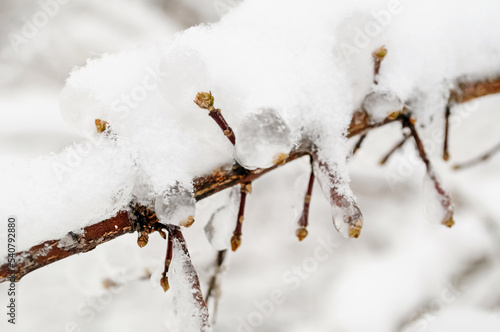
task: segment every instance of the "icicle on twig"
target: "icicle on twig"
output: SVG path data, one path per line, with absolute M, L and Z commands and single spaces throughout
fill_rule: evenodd
M 177 185 L 167 188 L 162 194 L 157 196 L 155 202 L 155 210 L 159 220 L 161 220 L 163 224 L 173 224 L 189 228 L 195 221 L 194 217 L 196 208 L 196 201 L 194 196 L 193 187 L 186 187 L 180 184 L 175 184 Z
M 372 52 L 372 56 L 374 61 L 374 84 L 378 84 L 378 76 L 380 68 L 381 63 L 387 54 L 387 50 L 384 45 Z
M 392 155 L 406 143 L 408 139 L 411 135 L 407 133 L 402 134 L 404 135 L 402 139 L 383 157 L 379 162 L 380 165 L 384 165 Z
M 440 198 L 440 203 L 445 212 L 445 214 L 441 222 L 444 226 L 451 227 L 454 225 L 453 214 L 453 206 L 451 202 L 451 198 L 438 179 L 431 163 L 426 154 L 423 143 L 421 141 L 415 126 L 414 124 L 415 120 L 411 118 L 409 114 L 400 114 L 400 118 L 402 122 L 403 126 L 409 128 L 412 136 L 414 138 L 419 155 L 426 167 L 428 177 L 433 183 L 436 191 Z
M 317 155 L 314 153 L 314 171 L 322 189 L 325 195 L 330 202 L 332 210 L 332 217 L 335 228 L 345 237 L 358 238 L 360 235 L 363 224 L 363 216 L 352 194 L 345 191 L 349 189 L 346 182 L 340 178 L 339 174 L 328 164 L 318 159 Z M 340 185 L 345 186 L 343 192 L 340 191 Z
M 209 116 L 213 118 L 213 119 L 222 130 L 224 134 L 229 140 L 235 146 L 236 139 L 234 133 L 232 129 L 228 124 L 222 114 L 220 109 L 216 109 L 213 105 L 214 105 L 214 98 L 210 92 L 199 92 L 196 96 L 194 101 L 200 108 L 209 110 Z
M 367 135 L 366 133 L 364 134 L 362 134 L 355 145 L 353 149 L 352 154 L 353 155 L 361 148 L 362 144 L 364 141 Z
M 309 209 L 312 193 L 315 178 L 314 171 L 313 158 L 311 155 L 310 160 L 311 170 L 308 185 L 304 199 L 304 203 L 301 216 L 298 221 L 299 227 L 296 232 L 296 236 L 298 237 L 299 241 L 303 241 L 307 237 L 308 233 L 307 227 L 308 225 Z
M 466 168 L 471 167 L 487 160 L 493 156 L 496 153 L 500 151 L 500 143 L 496 145 L 491 149 L 485 153 L 473 159 L 463 163 L 454 165 L 453 168 L 455 170 L 460 170 Z
M 222 206 L 215 210 L 204 228 L 205 234 L 209 242 L 215 249 L 220 251 L 228 249 L 230 247 L 231 239 L 234 229 L 234 222 L 237 218 L 240 201 L 240 188 L 235 186 L 221 193 L 218 196 L 222 198 L 227 195 Z
M 445 111 L 445 128 L 443 150 L 443 155 L 442 157 L 444 161 L 448 161 L 450 156 L 449 155 L 448 147 L 449 137 L 449 118 L 451 114 L 450 105 L 447 105 Z
M 246 182 L 241 184 L 240 193 L 241 191 L 240 205 L 238 213 L 237 221 L 235 229 L 233 233 L 234 234 L 231 240 L 231 247 L 232 251 L 236 251 L 241 244 L 242 229 L 242 225 L 244 220 L 244 214 L 246 199 L 247 194 L 250 194 L 252 190 L 251 182 Z
M 209 314 L 207 306 L 204 300 L 199 281 L 198 275 L 192 263 L 188 249 L 180 227 L 170 224 L 166 226 L 169 236 L 172 240 L 172 255 L 171 259 L 176 262 L 176 266 L 179 262 L 182 270 L 176 273 L 180 273 L 189 284 L 189 289 L 191 294 L 182 294 L 185 295 L 192 296 L 193 303 L 196 308 L 196 315 L 199 320 L 196 324 L 199 324 L 199 330 L 204 332 L 211 331 L 209 320 Z M 187 289 L 178 289 L 175 291 L 187 291 Z M 174 283 L 172 286 L 177 287 Z

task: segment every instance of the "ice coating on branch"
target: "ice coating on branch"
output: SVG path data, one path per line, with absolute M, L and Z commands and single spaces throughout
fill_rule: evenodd
M 375 119 L 380 119 L 401 102 L 410 106 L 420 124 L 425 125 L 432 115 L 442 114 L 453 82 L 459 78 L 483 78 L 500 74 L 500 35 L 499 4 L 488 0 L 469 1 L 408 1 L 390 2 L 377 0 L 346 2 L 319 0 L 255 0 L 244 2 L 215 24 L 197 26 L 177 35 L 172 43 L 131 49 L 89 60 L 86 66 L 73 70 L 61 95 L 61 112 L 65 120 L 89 142 L 98 135 L 95 125 L 96 118 L 108 122 L 121 145 L 119 153 L 106 145 L 93 147 L 92 153 L 81 155 L 85 170 L 76 164 L 64 172 L 71 180 L 60 182 L 51 166 L 55 160 L 67 166 L 65 159 L 74 159 L 69 151 L 54 157 L 45 157 L 23 165 L 16 165 L 0 171 L 1 183 L 15 192 L 4 190 L 0 194 L 5 206 L 19 206 L 21 199 L 31 203 L 22 205 L 26 223 L 21 226 L 27 242 L 63 236 L 66 232 L 109 217 L 115 212 L 128 206 L 127 199 L 150 205 L 168 188 L 178 185 L 189 188 L 193 178 L 209 174 L 213 169 L 234 163 L 235 149 L 210 117 L 192 102 L 198 91 L 211 91 L 237 139 L 236 158 L 249 167 L 262 167 L 273 162 L 274 153 L 286 153 L 304 137 L 312 141 L 318 149 L 318 158 L 336 174 L 334 183 L 322 182 L 329 198 L 331 187 L 345 196 L 352 216 L 356 214 L 348 184 L 346 134 L 353 112 L 362 108 L 366 95 L 375 92 L 392 98 L 369 98 L 364 105 Z M 274 110 L 280 128 L 289 129 L 272 132 L 254 126 L 253 120 L 266 109 Z M 372 52 L 384 44 L 388 52 L 380 66 L 375 87 Z M 254 139 L 262 149 L 261 155 L 246 147 Z M 253 130 L 264 135 L 257 138 Z
M 291 131 L 278 112 L 270 108 L 263 108 L 254 113 L 247 114 L 242 120 L 240 126 L 236 128 L 238 135 L 235 154 L 235 158 L 238 163 L 248 169 L 267 168 L 283 161 L 293 147 Z
M 206 310 L 200 309 L 197 297 L 203 295 L 198 294 L 199 290 L 193 289 L 193 277 L 196 273 L 189 257 L 184 250 L 183 245 L 176 239 L 174 239 L 173 246 L 173 254 L 171 263 L 168 274 L 169 281 L 174 298 L 174 308 L 177 320 L 178 332 L 192 332 L 194 331 L 209 332 L 213 330 L 203 324 L 207 319 L 208 313 Z
M 156 214 L 162 224 L 169 224 L 186 227 L 190 227 L 194 223 L 195 207 L 196 203 L 192 187 L 190 188 L 176 186 L 167 190 L 156 198 L 155 207 Z
M 229 248 L 231 243 L 231 239 L 237 219 L 240 200 L 240 191 L 237 185 L 229 190 L 220 193 L 219 195 L 226 195 L 226 203 L 215 211 L 206 225 L 204 229 L 207 238 L 213 247 L 218 250 L 225 250 Z
M 453 218 L 453 206 L 450 199 L 449 193 L 445 189 L 440 186 L 438 191 L 435 180 L 428 175 L 424 177 L 423 193 L 424 211 L 425 215 L 429 222 L 436 224 L 443 224 L 449 227 L 453 226 L 454 223 Z
M 363 224 L 363 217 L 359 208 L 356 202 L 356 198 L 350 189 L 346 184 L 347 179 L 343 178 L 330 167 L 326 164 L 316 160 L 314 163 L 314 172 L 324 194 L 329 201 L 331 206 L 332 216 L 332 220 L 335 227 L 344 237 L 349 237 L 356 238 L 360 235 Z
M 404 105 L 402 101 L 396 96 L 392 93 L 388 92 L 380 92 L 376 91 L 378 92 L 373 92 L 367 95 L 363 103 L 363 109 L 369 113 L 373 121 L 381 121 L 389 115 L 394 112 L 398 112 L 402 111 Z

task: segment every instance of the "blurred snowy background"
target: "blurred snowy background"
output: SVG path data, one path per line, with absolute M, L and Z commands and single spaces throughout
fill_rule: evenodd
M 383 167 L 378 166 L 378 160 L 401 137 L 399 126 L 395 124 L 370 133 L 361 150 L 351 159 L 352 186 L 366 219 L 362 235 L 358 240 L 341 238 L 332 226 L 329 205 L 316 185 L 312 200 L 309 236 L 302 244 L 296 240 L 293 210 L 295 199 L 294 184 L 308 177 L 308 160 L 296 161 L 254 183 L 254 193 L 248 198 L 243 244 L 236 254 L 230 254 L 229 269 L 224 277 L 215 331 L 406 331 L 500 331 L 500 233 L 499 174 L 500 156 L 469 170 L 454 172 L 439 159 L 439 146 L 431 147 L 436 167 L 451 192 L 456 208 L 456 225 L 451 229 L 429 223 L 426 219 L 422 186 L 425 171 L 410 142 Z M 58 96 L 72 67 L 83 65 L 87 58 L 155 41 L 168 41 L 177 32 L 196 24 L 217 21 L 224 12 L 236 4 L 237 0 L 164 0 L 52 1 L 32 2 L 8 0 L 0 3 L 0 168 L 54 152 L 80 139 L 59 116 Z M 145 249 L 137 248 L 135 235 L 128 235 L 102 246 L 92 252 L 62 261 L 28 275 L 19 285 L 19 324 L 14 328 L 6 323 L 5 314 L 0 321 L 0 331 L 162 331 L 170 326 L 171 303 L 156 282 L 143 277 L 161 272 L 166 243 L 155 234 Z M 456 124 L 451 133 L 452 162 L 468 160 L 500 141 L 498 129 L 500 98 L 493 96 L 457 108 L 453 120 Z M 218 200 L 216 195 L 198 204 L 195 225 L 184 233 L 205 290 L 216 254 L 204 236 L 203 227 L 210 216 L 209 206 Z M 54 14 L 45 22 L 41 18 L 24 39 L 13 39 L 12 34 L 26 36 L 20 31 L 42 11 Z M 6 303 L 6 284 L 0 284 L 1 307 Z M 47 3 L 57 3 L 52 7 L 42 7 Z

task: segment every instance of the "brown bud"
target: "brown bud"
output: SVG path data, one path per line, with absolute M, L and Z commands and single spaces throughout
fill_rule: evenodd
M 360 235 L 362 227 L 363 224 L 361 220 L 357 220 L 355 224 L 350 224 L 348 227 L 348 233 L 349 237 L 354 238 L 358 238 Z
M 373 53 L 372 51 L 372 56 L 375 60 L 380 61 L 387 55 L 387 50 L 385 47 L 385 45 L 382 46 L 374 51 Z
M 206 109 L 210 111 L 213 110 L 214 101 L 214 97 L 212 96 L 211 92 L 199 92 L 196 96 L 195 100 L 193 101 L 201 108 Z
M 160 281 L 160 284 L 164 291 L 165 292 L 167 292 L 168 291 L 170 287 L 169 284 L 168 277 L 164 276 L 166 277 L 162 277 Z
M 109 123 L 103 120 L 97 119 L 95 119 L 95 125 L 98 133 L 102 133 L 106 131 L 108 128 Z
M 453 221 L 453 216 L 450 216 L 448 219 L 443 221 L 442 224 L 450 228 L 455 224 L 454 219 Z
M 299 227 L 296 232 L 296 236 L 298 237 L 299 241 L 302 241 L 307 237 L 308 233 L 307 229 L 304 227 Z
M 233 237 L 231 239 L 231 248 L 233 252 L 237 250 L 240 247 L 241 243 L 241 236 L 233 235 Z
M 159 229 L 158 228 L 158 232 L 164 240 L 165 238 L 166 240 L 166 234 L 163 230 Z
M 141 248 L 145 247 L 148 243 L 149 239 L 148 233 L 144 231 L 142 231 L 139 236 L 137 242 L 137 243 Z

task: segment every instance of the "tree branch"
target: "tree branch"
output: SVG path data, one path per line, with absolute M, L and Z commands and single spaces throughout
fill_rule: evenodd
M 125 234 L 137 231 L 140 225 L 134 215 L 135 211 L 133 207 L 131 212 L 121 211 L 114 217 L 90 226 L 85 227 L 82 231 L 70 232 L 61 239 L 46 241 L 27 250 L 16 254 L 16 266 L 12 271 L 7 263 L 0 266 L 0 283 L 4 282 L 13 275 L 17 281 L 29 273 L 47 265 L 76 254 L 83 253 L 93 250 L 99 245 Z M 270 168 L 251 171 L 246 170 L 240 166 L 234 166 L 231 170 L 215 172 L 211 175 L 194 179 L 195 197 L 197 201 L 212 195 L 220 191 L 241 183 L 251 182 L 281 166 L 276 165 Z M 457 81 L 455 89 L 451 90 L 449 104 L 466 102 L 476 98 L 500 92 L 500 77 L 474 81 Z M 347 135 L 349 137 L 364 133 L 371 129 L 379 127 L 398 120 L 389 117 L 380 122 L 373 122 L 365 111 L 357 111 L 353 115 Z M 283 164 L 312 153 L 308 149 L 300 148 L 295 151 L 291 152 Z

